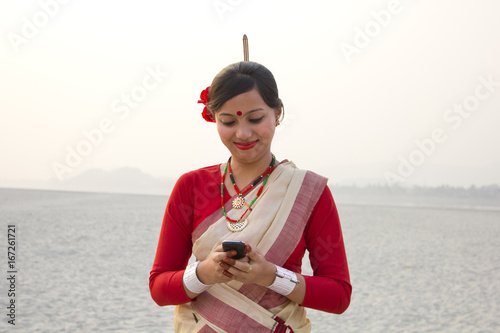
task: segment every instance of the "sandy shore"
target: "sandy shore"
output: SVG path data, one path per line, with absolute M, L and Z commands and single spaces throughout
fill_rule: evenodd
M 166 197 L 144 196 L 3 190 L 0 194 L 0 214 L 5 231 L 8 224 L 16 224 L 18 232 L 18 285 L 16 329 L 23 332 L 172 332 L 173 307 L 158 307 L 149 296 L 148 279 L 157 244 Z M 339 205 L 353 287 L 351 307 L 341 316 L 310 310 L 309 315 L 315 332 L 498 332 L 500 327 L 499 311 L 500 301 L 500 211 L 464 210 L 352 205 Z M 7 281 L 3 278 L 0 288 L 7 291 Z M 10 329 L 4 316 L 0 327 Z M 6 268 L 6 259 L 3 255 L 0 266 Z M 7 299 L 4 293 L 0 300 L 3 304 Z M 309 272 L 306 262 L 304 272 Z

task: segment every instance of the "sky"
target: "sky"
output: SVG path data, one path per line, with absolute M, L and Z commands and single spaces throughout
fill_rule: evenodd
M 114 170 L 125 167 L 137 168 L 154 177 L 175 179 L 187 171 L 226 161 L 230 155 L 219 139 L 215 126 L 201 118 L 202 105 L 197 103 L 200 93 L 226 65 L 243 60 L 242 35 L 248 34 L 251 60 L 263 64 L 274 73 L 285 108 L 285 119 L 277 130 L 271 149 L 278 159 L 291 159 L 298 167 L 311 170 L 328 177 L 331 183 L 378 183 L 432 186 L 462 186 L 500 184 L 500 53 L 500 2 L 484 0 L 428 1 L 275 1 L 251 0 L 152 1 L 38 0 L 40 1 L 0 1 L 0 187 L 14 187 L 34 181 L 67 180 L 90 169 Z

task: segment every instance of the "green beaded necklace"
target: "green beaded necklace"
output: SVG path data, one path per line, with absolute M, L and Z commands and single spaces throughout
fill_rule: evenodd
M 227 161 L 221 180 L 221 205 L 223 214 L 227 221 L 227 228 L 233 232 L 237 232 L 243 230 L 247 225 L 247 220 L 242 220 L 243 218 L 252 207 L 263 191 L 263 189 L 267 182 L 274 166 L 276 161 L 274 154 L 272 160 L 269 166 L 263 174 L 258 178 L 254 182 L 247 190 L 241 193 L 237 190 L 236 190 L 239 195 L 233 202 L 233 207 L 235 207 L 235 201 L 237 207 L 247 206 L 247 208 L 237 221 L 228 217 L 224 205 L 224 187 L 225 177 L 230 166 L 230 162 L 231 158 Z M 256 196 L 251 202 L 251 204 L 245 203 L 244 199 L 242 195 L 255 186 L 263 177 L 264 179 L 260 188 Z M 231 173 L 231 178 L 234 186 L 235 184 L 234 179 Z M 237 189 L 236 185 L 235 189 Z

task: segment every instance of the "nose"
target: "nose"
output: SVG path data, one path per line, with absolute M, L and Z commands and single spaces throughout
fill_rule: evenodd
M 244 141 L 250 138 L 252 134 L 252 131 L 249 125 L 243 122 L 239 124 L 237 129 L 236 134 L 237 139 Z

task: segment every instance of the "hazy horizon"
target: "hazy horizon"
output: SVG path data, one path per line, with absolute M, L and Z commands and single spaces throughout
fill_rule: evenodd
M 111 193 L 158 195 L 168 195 L 176 182 L 177 177 L 155 177 L 142 171 L 138 168 L 122 168 L 114 170 L 90 169 L 65 181 L 54 179 L 46 181 L 31 181 L 27 180 L 21 181 L 0 181 L 0 188 L 9 189 L 44 190 L 84 192 Z M 467 191 L 472 191 L 477 194 L 488 195 L 492 190 L 497 197 L 500 192 L 500 184 L 495 184 L 456 186 L 448 184 L 443 184 L 436 186 L 427 186 L 423 185 L 398 183 L 390 184 L 382 180 L 377 181 L 372 179 L 352 179 L 343 181 L 333 181 L 329 180 L 328 184 L 332 191 L 339 191 L 363 190 L 365 194 L 372 194 L 381 190 L 393 195 L 399 194 L 404 195 L 410 194 L 415 195 L 420 195 L 422 190 L 430 190 L 435 194 L 445 195 L 455 193 L 463 194 Z

